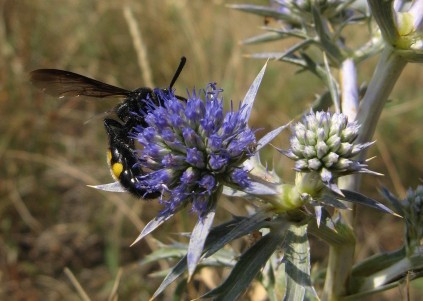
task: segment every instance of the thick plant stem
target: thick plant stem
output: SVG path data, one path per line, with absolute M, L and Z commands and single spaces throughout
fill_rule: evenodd
M 341 297 L 347 294 L 346 289 L 348 286 L 349 277 L 352 269 L 355 249 L 355 241 L 353 232 L 351 228 L 339 221 L 336 226 L 339 235 L 343 236 L 346 242 L 342 245 L 336 244 L 331 245 L 329 251 L 329 257 L 322 300 L 325 301 L 335 301 L 340 300 Z
M 358 122 L 361 124 L 361 131 L 359 135 L 357 143 L 364 143 L 370 141 L 374 135 L 375 129 L 385 103 L 389 96 L 395 84 L 406 64 L 406 60 L 396 54 L 393 48 L 387 46 L 383 51 L 366 93 L 361 103 L 357 117 Z M 347 293 L 346 289 L 353 263 L 353 259 L 355 244 L 352 240 L 352 243 L 344 246 L 331 246 L 329 252 L 329 259 L 324 290 L 323 300 L 330 301 L 334 301 L 338 300 Z M 365 156 L 365 152 L 361 152 L 359 160 L 363 160 Z M 349 185 L 360 186 L 357 182 L 352 181 Z M 351 223 L 351 219 L 347 218 L 344 222 Z M 350 235 L 353 236 L 353 232 L 350 228 Z M 348 227 L 346 223 L 344 227 Z
M 395 84 L 407 62 L 405 59 L 396 54 L 394 49 L 390 47 L 386 47 L 382 53 L 377 66 L 360 107 L 358 115 L 358 121 L 361 126 L 361 131 L 359 135 L 357 143 L 364 143 L 370 141 L 374 135 L 375 129 L 383 108 Z M 360 152 L 361 159 L 365 157 L 365 152 Z
M 324 290 L 322 300 L 327 301 L 335 301 L 340 300 L 340 297 L 346 295 L 346 289 L 348 286 L 347 282 L 353 265 L 354 245 L 348 245 L 340 247 L 330 247 L 327 274 L 326 274 Z

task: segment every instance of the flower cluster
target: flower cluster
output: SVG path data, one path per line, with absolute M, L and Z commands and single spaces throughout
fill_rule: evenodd
M 422 245 L 423 233 L 423 185 L 420 185 L 414 190 L 410 188 L 407 192 L 407 196 L 402 200 L 396 197 L 389 191 L 385 188 L 382 188 L 382 194 L 393 206 L 400 215 L 404 217 L 405 225 L 405 243 L 407 255 L 413 255 L 416 249 Z
M 408 218 L 408 219 L 412 220 L 417 224 L 422 224 L 423 222 L 423 185 L 419 185 L 415 190 L 410 189 L 407 191 L 407 195 L 405 199 L 403 205 L 405 209 L 406 207 L 408 212 L 406 214 Z M 423 228 L 422 226 L 422 230 L 423 232 Z
M 415 190 L 409 189 L 406 197 L 402 204 L 403 212 L 402 212 L 405 218 L 406 224 L 406 237 L 408 245 L 412 250 L 416 246 L 420 245 L 423 238 L 423 186 L 419 185 Z
M 358 135 L 359 125 L 355 122 L 349 123 L 346 115 L 340 113 L 336 113 L 332 115 L 328 112 L 318 111 L 320 112 L 311 112 L 304 117 L 302 121 L 293 125 L 291 129 L 293 134 L 290 140 L 291 149 L 282 152 L 287 156 L 296 161 L 295 168 L 297 171 L 310 172 L 312 171 L 320 173 L 321 178 L 325 183 L 329 183 L 339 176 L 350 174 L 356 172 L 371 172 L 366 169 L 367 165 L 353 159 L 359 152 L 369 147 L 372 143 L 359 144 L 354 142 Z
M 287 24 L 298 28 L 303 22 L 313 22 L 312 12 L 313 8 L 317 6 L 320 12 L 327 18 L 336 23 L 341 23 L 345 21 L 353 15 L 353 10 L 349 8 L 345 5 L 345 1 L 337 0 L 321 0 L 317 1 L 305 0 L 271 0 L 269 4 L 274 8 L 282 15 L 290 16 L 290 18 L 281 17 Z
M 249 185 L 247 171 L 240 166 L 244 161 L 254 154 L 256 143 L 254 132 L 249 128 L 242 107 L 237 111 L 232 110 L 225 115 L 223 111 L 223 101 L 220 95 L 221 89 L 217 88 L 215 84 L 209 84 L 205 90 L 195 91 L 190 94 L 185 102 L 177 98 L 172 91 L 165 91 L 157 88 L 154 92 L 161 101 L 160 105 L 155 104 L 153 100 L 147 100 L 147 111 L 144 116 L 147 126 L 135 126 L 132 136 L 143 147 L 138 152 L 139 164 L 142 169 L 149 171 L 138 179 L 140 188 L 150 192 L 161 191 L 160 201 L 166 206 L 161 215 L 172 214 L 191 202 L 193 211 L 201 215 L 207 211 L 209 199 L 223 185 L 245 188 Z M 144 112 L 135 112 L 139 114 Z

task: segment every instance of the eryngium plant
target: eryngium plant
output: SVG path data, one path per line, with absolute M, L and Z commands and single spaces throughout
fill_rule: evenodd
M 212 83 L 204 90 L 189 94 L 186 101 L 182 101 L 172 92 L 156 91 L 160 105 L 146 98 L 147 110 L 133 113 L 144 115 L 144 123 L 135 126 L 128 135 L 138 141 L 141 147 L 136 153 L 139 163 L 146 173 L 138 178 L 139 188 L 147 193 L 160 191 L 159 202 L 165 207 L 143 230 L 134 243 L 140 240 L 182 209 L 189 207 L 191 212 L 198 220 L 191 234 L 186 254 L 170 272 L 154 296 L 158 294 L 187 270 L 190 279 L 202 258 L 207 259 L 213 256 L 231 241 L 256 231 L 264 231 L 264 235 L 250 248 L 241 254 L 230 275 L 224 283 L 204 296 L 225 300 L 237 299 L 269 260 L 285 249 L 285 270 L 290 279 L 287 283 L 304 294 L 306 289 L 316 295 L 311 282 L 307 235 L 308 225 L 314 225 L 314 234 L 335 243 L 351 239 L 340 236 L 327 211 L 327 206 L 343 209 L 348 209 L 341 201 L 345 200 L 370 206 L 388 213 L 393 211 L 376 201 L 349 190 L 340 190 L 336 185 L 336 180 L 343 175 L 367 171 L 363 165 L 349 159 L 370 145 L 354 143 L 358 127 L 357 123 L 349 123 L 343 113 L 311 112 L 305 116 L 303 123 L 294 124 L 291 142 L 301 140 L 302 146 L 293 146 L 287 155 L 296 160 L 303 160 L 304 154 L 311 160 L 311 155 L 324 161 L 327 156 L 331 157 L 335 155 L 339 162 L 308 168 L 297 168 L 299 172 L 296 180 L 293 184 L 285 183 L 274 172 L 270 172 L 259 160 L 258 152 L 284 129 L 289 125 L 284 125 L 272 131 L 257 142 L 253 131 L 247 124 L 258 89 L 265 71 L 265 66 L 254 81 L 237 111 L 232 110 L 224 114 L 222 92 Z M 219 209 L 218 201 L 222 194 L 256 200 L 256 212 L 250 216 L 238 217 L 219 226 L 212 227 L 215 211 Z M 303 272 L 301 286 L 297 283 L 295 271 L 299 267 Z M 307 256 L 299 260 L 295 254 L 300 249 Z M 322 143 L 328 144 L 324 149 Z M 309 208 L 315 208 L 314 213 Z M 97 186 L 102 189 L 106 186 Z
M 352 1 L 292 1 L 274 0 L 267 6 L 239 4 L 230 7 L 268 18 L 264 34 L 248 39 L 245 43 L 260 43 L 289 38 L 295 39 L 294 45 L 287 50 L 252 54 L 250 57 L 270 59 L 291 63 L 321 79 L 326 91 L 319 96 L 300 122 L 294 121 L 292 127 L 291 147 L 287 150 L 276 149 L 295 161 L 296 180 L 282 179 L 259 160 L 260 151 L 288 125 L 283 125 L 256 141 L 255 131 L 247 125 L 265 69 L 264 67 L 252 84 L 238 110 L 223 111 L 223 91 L 213 84 L 187 95 L 185 102 L 176 97 L 173 91 L 167 92 L 156 91 L 162 105 L 158 106 L 147 99 L 143 100 L 148 104 L 146 111 L 132 113 L 144 116 L 146 124 L 136 125 L 128 135 L 139 142 L 141 148 L 137 151 L 138 163 L 146 173 L 138 179 L 141 190 L 161 193 L 158 199 L 164 209 L 144 228 L 134 244 L 187 206 L 197 220 L 184 254 L 167 275 L 153 297 L 157 296 L 173 282 L 184 277 L 186 271 L 190 280 L 196 270 L 204 266 L 224 266 L 232 270 L 224 282 L 207 293 L 203 297 L 219 300 L 234 300 L 239 298 L 257 276 L 265 287 L 271 300 L 308 300 L 320 298 L 324 300 L 359 300 L 364 296 L 397 286 L 411 271 L 417 278 L 423 267 L 423 258 L 421 250 L 421 188 L 410 194 L 402 204 L 385 190 L 397 213 L 378 202 L 354 190 L 359 187 L 358 177 L 346 182 L 344 177 L 364 173 L 377 174 L 367 169 L 366 150 L 373 143 L 371 139 L 383 106 L 406 63 L 423 61 L 423 37 L 422 32 L 423 0 L 418 0 L 409 5 L 402 1 L 389 1 L 369 0 L 369 5 L 357 5 Z M 365 205 L 389 214 L 404 216 L 407 226 L 405 247 L 389 254 L 378 254 L 359 263 L 354 262 L 355 239 L 353 229 L 352 208 L 346 202 Z M 309 235 L 314 235 L 328 243 L 330 250 L 328 265 L 324 271 L 325 282 L 320 292 L 314 288 L 310 257 Z M 236 217 L 219 225 L 212 226 L 216 210 L 223 210 L 218 203 L 222 195 L 241 198 L 253 203 L 255 209 L 250 215 Z M 381 54 L 374 76 L 367 86 L 360 90 L 357 83 L 357 66 L 375 54 Z M 369 40 L 361 45 L 349 44 L 346 28 L 357 23 L 367 24 Z M 255 242 L 241 254 L 222 248 L 233 240 L 258 232 Z M 115 190 L 117 184 L 96 186 L 100 189 Z M 166 249 L 181 248 L 180 244 L 162 247 L 160 254 Z M 147 260 L 158 260 L 162 255 L 152 253 Z

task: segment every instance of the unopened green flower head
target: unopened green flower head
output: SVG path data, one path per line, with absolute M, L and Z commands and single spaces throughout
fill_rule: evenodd
M 408 208 L 410 214 L 416 215 L 412 219 L 418 218 L 423 220 L 423 185 L 419 185 L 415 190 L 410 189 L 407 191 L 407 195 L 404 201 L 404 206 Z
M 370 172 L 366 169 L 367 165 L 353 159 L 357 154 L 371 145 L 373 143 L 366 143 L 362 144 L 354 142 L 358 136 L 359 130 L 359 125 L 355 122 L 349 123 L 347 116 L 341 113 L 336 113 L 332 115 L 328 112 L 318 111 L 320 112 L 311 112 L 304 116 L 303 120 L 293 125 L 291 129 L 293 134 L 290 139 L 291 148 L 283 153 L 290 158 L 296 161 L 295 166 L 295 170 L 303 172 L 316 172 L 320 174 L 321 178 L 325 183 L 329 183 L 340 176 L 360 172 Z
M 354 13 L 352 9 L 345 5 L 345 1 L 339 0 L 320 0 L 316 1 L 308 0 L 270 0 L 271 6 L 275 7 L 280 14 L 285 14 L 290 16 L 290 18 L 280 18 L 294 27 L 298 27 L 301 23 L 308 22 L 313 22 L 312 11 L 313 7 L 317 6 L 320 12 L 327 18 L 333 22 L 337 23 L 341 23 L 352 17 Z M 298 19 L 298 23 L 294 21 Z
M 411 246 L 420 245 L 420 242 L 423 237 L 423 185 L 419 185 L 415 190 L 409 189 L 406 197 L 403 202 L 403 212 L 407 227 L 406 234 L 409 247 Z

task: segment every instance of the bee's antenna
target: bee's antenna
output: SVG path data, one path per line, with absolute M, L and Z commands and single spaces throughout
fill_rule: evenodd
M 181 57 L 181 60 L 177 69 L 171 81 L 169 88 L 172 89 L 172 88 L 180 74 L 183 69 L 186 62 L 186 58 L 184 57 L 185 56 Z

